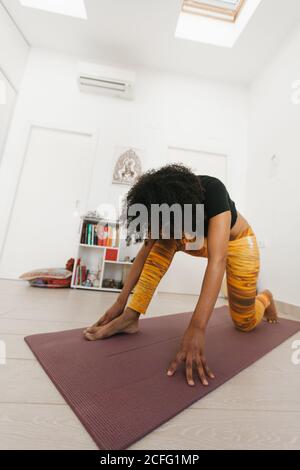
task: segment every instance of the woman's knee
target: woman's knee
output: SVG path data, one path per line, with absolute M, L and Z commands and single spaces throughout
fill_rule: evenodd
M 250 332 L 254 330 L 256 326 L 256 323 L 254 324 L 234 322 L 236 321 L 233 322 L 236 329 L 242 332 L 246 332 L 244 333 Z
M 253 311 L 245 313 L 238 313 L 230 308 L 230 312 L 232 320 L 236 329 L 243 332 L 248 332 L 252 331 L 256 327 L 258 323 L 257 321 L 255 309 Z

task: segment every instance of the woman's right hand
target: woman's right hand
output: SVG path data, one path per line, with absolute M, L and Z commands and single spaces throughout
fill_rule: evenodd
M 205 337 L 204 331 L 200 329 L 196 328 L 191 324 L 187 329 L 183 337 L 180 348 L 176 356 L 169 366 L 167 373 L 168 376 L 173 376 L 181 363 L 185 361 L 186 377 L 188 385 L 193 386 L 195 385 L 193 374 L 194 365 L 201 382 L 204 386 L 208 386 L 208 382 L 207 377 L 212 379 L 215 377 L 207 365 L 204 353 Z

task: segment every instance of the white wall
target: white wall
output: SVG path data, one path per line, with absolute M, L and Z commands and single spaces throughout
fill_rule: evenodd
M 16 97 L 16 93 L 14 89 L 10 84 L 6 77 L 0 70 L 0 166 L 1 164 L 2 156 L 11 119 L 13 112 Z
M 300 79 L 300 31 L 296 31 L 286 42 L 276 56 L 265 68 L 251 87 L 249 104 L 247 89 L 211 81 L 171 75 L 145 70 L 138 70 L 136 96 L 133 102 L 101 96 L 80 93 L 76 82 L 78 58 L 38 49 L 32 49 L 20 91 L 0 172 L 0 253 L 5 237 L 24 156 L 28 122 L 86 130 L 99 130 L 100 137 L 89 199 L 89 208 L 93 210 L 100 202 L 116 202 L 120 194 L 128 188 L 111 185 L 111 178 L 115 155 L 115 147 L 121 145 L 132 145 L 146 150 L 144 168 L 158 166 L 165 161 L 168 146 L 179 146 L 200 150 L 210 148 L 218 153 L 222 150 L 229 154 L 228 181 L 229 189 L 239 208 L 247 217 L 266 246 L 262 251 L 262 264 L 266 287 L 273 289 L 276 299 L 300 305 L 300 292 L 297 285 L 300 274 L 299 259 L 300 199 L 298 195 L 299 154 L 300 148 L 299 135 L 300 105 L 293 104 L 291 98 L 293 82 Z M 0 42 L 8 46 L 0 50 L 0 66 L 16 88 L 20 86 L 28 51 L 28 47 L 0 4 Z M 275 154 L 278 158 L 278 166 L 271 165 L 271 157 Z M 248 110 L 250 113 L 248 130 Z
M 262 251 L 262 262 L 264 286 L 272 290 L 276 299 L 300 306 L 300 291 L 299 287 L 300 271 L 300 198 L 299 194 L 300 154 L 300 104 L 293 104 L 292 97 L 292 85 L 295 81 L 300 79 L 300 29 L 291 35 L 283 45 L 277 55 L 265 68 L 253 84 L 251 89 L 249 135 L 249 161 L 247 175 L 247 215 L 257 232 L 260 239 L 265 241 L 266 246 Z M 273 155 L 277 156 L 273 165 L 271 159 Z
M 0 84 L 1 92 L 4 92 L 4 96 L 0 95 L 0 164 L 1 166 L 2 157 L 8 131 L 18 90 L 20 86 L 25 68 L 30 47 L 0 2 Z
M 13 22 L 2 4 L 0 2 L 0 69 L 14 88 L 18 90 L 21 82 L 29 51 L 29 46 L 24 38 Z
M 28 122 L 86 130 L 99 129 L 100 137 L 89 199 L 89 208 L 94 209 L 100 202 L 117 202 L 120 193 L 124 193 L 128 188 L 111 184 L 116 146 L 128 145 L 146 149 L 144 169 L 161 165 L 166 158 L 168 145 L 181 145 L 199 149 L 215 148 L 217 153 L 222 149 L 229 154 L 228 183 L 232 196 L 236 201 L 239 209 L 243 211 L 245 198 L 244 189 L 246 177 L 247 122 L 248 97 L 246 88 L 227 85 L 216 82 L 169 75 L 147 70 L 137 70 L 136 99 L 131 102 L 114 98 L 80 93 L 77 84 L 77 58 L 39 49 L 32 49 L 30 55 L 16 108 L 0 175 L 0 217 L 2 221 L 0 236 L 0 248 L 3 243 L 24 154 L 27 126 Z

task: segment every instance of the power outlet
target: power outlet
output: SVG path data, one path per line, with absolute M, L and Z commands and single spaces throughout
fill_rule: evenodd
M 280 159 L 278 155 L 275 154 L 270 158 L 269 163 L 269 177 L 272 178 L 278 176 L 279 169 L 280 165 Z

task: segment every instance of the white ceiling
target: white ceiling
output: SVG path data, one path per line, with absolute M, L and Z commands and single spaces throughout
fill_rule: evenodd
M 244 83 L 250 83 L 264 64 L 276 51 L 284 39 L 300 21 L 300 0 L 263 0 L 247 27 L 233 48 L 229 49 L 175 38 L 174 35 L 182 0 L 85 0 L 88 17 L 87 21 L 28 8 L 21 6 L 19 0 L 0 0 L 4 5 L 30 44 L 37 47 L 44 47 L 78 55 L 84 59 L 101 61 L 109 64 L 115 63 L 132 67 L 138 66 L 151 67 L 188 75 L 200 76 Z

